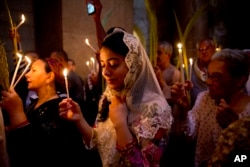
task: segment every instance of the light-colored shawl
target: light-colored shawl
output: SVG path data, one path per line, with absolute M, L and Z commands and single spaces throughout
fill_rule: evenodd
M 99 110 L 102 105 L 102 101 L 106 96 L 109 101 L 112 95 L 126 96 L 126 104 L 129 111 L 128 119 L 128 123 L 132 131 L 136 136 L 139 142 L 140 137 L 148 139 L 153 139 L 158 129 L 161 128 L 166 129 L 166 133 L 168 133 L 170 129 L 173 120 L 170 107 L 167 102 L 160 87 L 154 72 L 151 62 L 150 62 L 146 52 L 139 40 L 132 35 L 124 31 L 119 28 L 115 28 L 114 31 L 110 35 L 118 31 L 122 31 L 124 34 L 123 40 L 129 50 L 125 58 L 126 64 L 129 70 L 124 80 L 124 87 L 122 91 L 118 92 L 107 87 L 104 93 L 99 105 Z

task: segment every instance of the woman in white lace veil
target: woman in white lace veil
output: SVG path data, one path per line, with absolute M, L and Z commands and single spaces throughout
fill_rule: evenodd
M 85 143 L 88 148 L 98 148 L 102 160 L 103 166 L 159 166 L 161 156 L 166 143 L 168 133 L 172 123 L 171 109 L 164 97 L 155 75 L 154 71 L 146 53 L 140 42 L 132 35 L 119 28 L 113 28 L 104 39 L 100 53 L 100 60 L 102 67 L 102 74 L 106 81 L 107 87 L 99 103 L 99 112 L 96 124 L 93 128 L 88 125 L 84 119 L 78 106 L 71 99 L 63 100 L 60 105 L 61 117 L 66 119 L 75 121 L 81 132 Z

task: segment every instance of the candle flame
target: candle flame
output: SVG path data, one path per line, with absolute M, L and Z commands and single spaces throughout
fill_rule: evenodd
M 193 59 L 191 58 L 189 58 L 190 65 L 194 64 L 193 63 Z
M 93 63 L 95 62 L 94 58 L 92 57 L 90 58 Z
M 217 52 L 221 50 L 220 46 L 219 48 L 218 46 L 216 49 Z
M 96 48 L 95 50 L 94 48 L 89 42 L 89 41 L 86 37 L 85 42 L 96 54 L 97 52 Z
M 177 46 L 179 49 L 182 49 L 182 44 L 180 43 L 178 43 Z
M 24 23 L 25 21 L 25 17 L 23 13 L 21 16 L 21 23 Z
M 17 30 L 25 21 L 25 17 L 23 13 L 21 16 L 21 21 L 20 22 L 16 27 Z
M 67 77 L 68 71 L 66 68 L 63 70 L 63 73 L 64 77 Z
M 85 42 L 88 46 L 89 44 L 90 46 L 88 38 L 87 39 L 86 37 Z

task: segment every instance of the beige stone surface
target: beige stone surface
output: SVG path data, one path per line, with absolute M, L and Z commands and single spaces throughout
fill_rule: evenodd
M 89 71 L 86 65 L 86 61 L 89 61 L 91 57 L 95 57 L 94 53 L 84 42 L 87 37 L 91 45 L 96 49 L 98 49 L 94 22 L 91 16 L 88 15 L 86 9 L 86 4 L 84 0 L 77 0 L 71 1 L 67 0 L 63 0 L 62 8 L 63 42 L 63 46 L 66 51 L 69 55 L 69 57 L 75 60 L 77 65 L 76 72 L 84 78 L 85 78 Z M 133 27 L 134 23 L 133 10 L 133 0 L 101 0 L 103 7 L 101 16 L 105 30 L 107 30 L 111 27 L 116 26 L 124 27 L 127 31 L 132 32 Z

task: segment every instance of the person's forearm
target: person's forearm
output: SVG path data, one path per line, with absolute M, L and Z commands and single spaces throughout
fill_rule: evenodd
M 76 123 L 76 124 L 81 133 L 86 144 L 89 146 L 92 136 L 93 130 L 93 128 L 89 126 L 89 125 L 84 118 L 82 119 L 80 119 L 82 120 Z
M 9 114 L 10 124 L 10 129 L 15 129 L 26 125 L 30 123 L 29 122 L 27 119 L 26 115 L 23 113 L 25 112 L 21 112 L 18 114 L 13 115 Z
M 133 137 L 130 131 L 129 130 L 128 126 L 120 126 L 115 128 L 117 136 L 117 143 L 119 147 L 124 147 L 133 140 Z
M 96 27 L 96 32 L 98 44 L 99 50 L 101 47 L 101 45 L 103 40 L 106 35 L 106 33 L 103 27 L 100 19 L 99 18 L 97 19 L 96 17 L 95 21 L 96 25 L 95 23 Z

